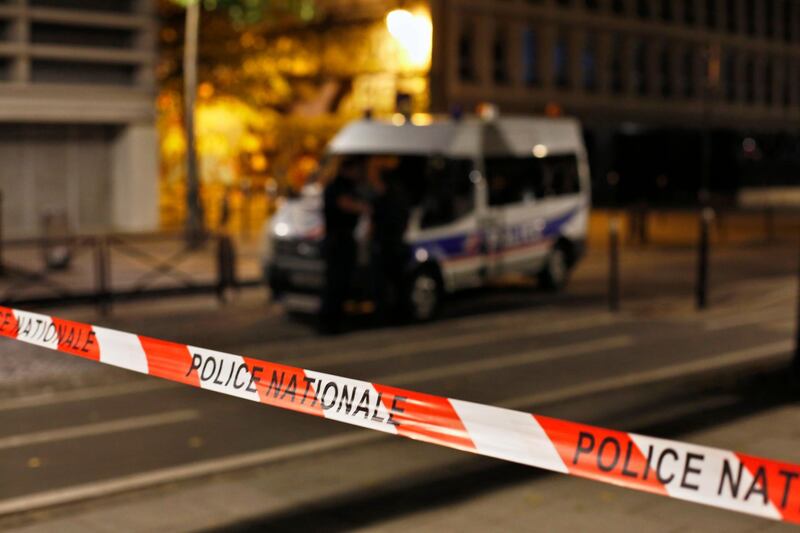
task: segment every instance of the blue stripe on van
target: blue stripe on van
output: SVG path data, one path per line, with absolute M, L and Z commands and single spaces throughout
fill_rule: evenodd
M 463 234 L 422 241 L 413 244 L 413 251 L 424 250 L 433 257 L 442 260 L 478 255 L 481 251 L 485 238 L 482 232 Z M 577 207 L 560 216 L 546 221 L 544 227 L 536 238 L 514 244 L 517 246 L 523 244 L 535 244 L 559 236 L 563 227 L 581 208 Z M 519 225 L 508 229 L 512 232 L 517 228 L 521 229 L 525 226 Z

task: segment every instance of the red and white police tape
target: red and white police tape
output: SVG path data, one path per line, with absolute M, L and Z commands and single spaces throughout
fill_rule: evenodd
M 512 410 L 419 393 L 378 384 L 351 379 L 137 335 L 33 313 L 0 307 L 0 335 L 24 342 L 146 374 L 258 402 L 496 458 L 758 516 L 800 524 L 800 466 L 724 450 L 600 428 Z

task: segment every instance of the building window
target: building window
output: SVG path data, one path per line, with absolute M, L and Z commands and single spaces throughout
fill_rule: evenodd
M 727 30 L 731 33 L 736 33 L 738 29 L 738 17 L 737 0 L 724 0 L 725 2 Z
M 695 8 L 693 0 L 683 0 L 683 12 L 684 22 L 688 25 L 693 25 L 695 22 Z
M 561 6 L 565 7 L 569 7 L 571 3 L 571 0 L 558 0 L 558 4 Z
M 764 26 L 765 30 L 765 34 L 767 38 L 774 38 L 775 34 L 775 0 L 765 0 L 764 6 L 765 20 Z
M 0 61 L 0 81 L 9 81 L 11 78 L 11 60 L 3 58 Z
M 800 101 L 800 79 L 799 81 L 797 73 L 800 72 L 800 61 L 795 61 L 791 76 L 792 76 L 792 85 L 793 89 L 792 96 L 792 104 L 797 105 Z
M 11 22 L 7 20 L 0 20 L 0 41 L 6 41 L 13 38 L 11 30 L 12 28 Z
M 718 22 L 717 17 L 717 12 L 718 8 L 717 4 L 717 0 L 706 0 L 705 7 L 706 7 L 705 14 L 705 22 L 707 27 L 712 29 L 717 27 Z
M 632 82 L 634 92 L 639 95 L 645 95 L 647 87 L 647 73 L 646 69 L 647 65 L 646 56 L 646 47 L 643 42 L 638 41 L 634 44 L 633 53 L 633 61 Z
M 617 14 L 624 14 L 625 12 L 625 0 L 612 0 L 612 11 Z
M 117 0 L 113 1 L 105 0 L 80 0 L 80 3 L 73 0 L 30 0 L 31 7 L 41 7 L 65 9 L 70 9 L 98 11 L 106 11 L 114 13 L 131 13 L 135 11 L 135 6 L 139 3 L 132 0 Z
M 557 87 L 562 88 L 568 87 L 569 83 L 569 52 L 566 39 L 562 33 L 559 33 L 554 44 L 553 55 L 554 80 Z
M 732 102 L 736 100 L 736 55 L 731 51 L 729 50 L 724 53 L 723 68 L 723 93 L 726 100 Z
M 136 68 L 130 65 L 123 65 L 112 63 L 86 63 L 75 61 L 33 60 L 31 67 L 31 79 L 33 83 L 83 84 L 98 85 L 129 86 L 135 84 Z
M 756 89 L 756 68 L 754 58 L 748 57 L 745 62 L 745 101 L 750 104 L 755 103 Z
M 460 81 L 469 82 L 475 81 L 474 46 L 474 32 L 471 25 L 467 24 L 462 27 L 458 43 L 458 73 Z
M 670 66 L 670 50 L 666 45 L 662 45 L 659 54 L 659 78 L 661 97 L 668 98 L 672 96 L 672 78 Z
M 795 12 L 794 11 L 795 7 L 793 1 L 794 0 L 784 0 L 784 10 L 782 15 L 783 23 L 783 30 L 784 40 L 787 42 L 791 42 L 792 40 L 793 21 Z
M 30 39 L 33 44 L 48 44 L 72 46 L 82 46 L 121 49 L 129 49 L 135 46 L 136 33 L 128 29 L 106 28 L 99 28 L 87 26 L 78 26 L 35 22 L 30 24 Z
M 508 60 L 506 34 L 507 35 L 505 28 L 498 27 L 495 32 L 492 48 L 493 62 L 493 79 L 495 84 L 502 85 L 508 83 Z
M 673 21 L 673 0 L 661 0 L 661 18 L 665 21 Z
M 772 106 L 774 102 L 775 73 L 774 68 L 773 60 L 767 58 L 764 68 L 764 103 L 768 106 Z
M 597 88 L 597 69 L 595 51 L 597 48 L 597 38 L 595 33 L 587 33 L 585 40 L 581 60 L 581 64 L 583 83 L 583 87 L 588 91 L 595 91 Z
M 637 0 L 637 17 L 645 19 L 650 17 L 650 9 L 649 0 Z
M 694 58 L 692 48 L 684 50 L 681 63 L 683 87 L 683 96 L 686 98 L 691 98 L 695 91 L 695 79 Z
M 540 84 L 539 63 L 539 47 L 538 34 L 536 30 L 532 28 L 527 28 L 522 32 L 523 76 L 525 84 L 529 86 L 535 86 Z
M 617 34 L 613 34 L 611 42 L 610 75 L 610 83 L 612 92 L 616 94 L 622 93 L 624 88 L 623 79 L 622 48 L 622 42 L 621 37 Z
M 755 0 L 745 0 L 745 16 L 746 30 L 747 34 L 752 35 L 756 34 L 757 23 L 756 8 Z
M 585 4 L 586 8 L 593 11 L 598 9 L 599 7 L 599 0 L 585 0 Z

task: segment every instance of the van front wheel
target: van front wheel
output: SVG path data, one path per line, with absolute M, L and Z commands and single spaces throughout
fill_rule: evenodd
M 421 268 L 412 275 L 408 285 L 407 302 L 407 307 L 409 318 L 415 322 L 423 322 L 428 321 L 434 318 L 440 309 L 442 296 L 442 285 L 440 279 L 432 269 L 426 268 Z
M 567 253 L 563 245 L 557 244 L 550 252 L 543 268 L 539 275 L 539 281 L 541 286 L 550 290 L 562 290 L 566 285 L 568 280 L 570 267 Z

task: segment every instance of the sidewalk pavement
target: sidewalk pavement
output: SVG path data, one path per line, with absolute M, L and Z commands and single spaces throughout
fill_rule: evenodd
M 748 210 L 750 211 L 717 211 L 712 222 L 710 236 L 712 244 L 726 246 L 777 241 L 795 240 L 800 226 L 800 212 L 788 212 L 772 213 L 768 211 Z M 696 209 L 659 209 L 653 208 L 647 211 L 646 220 L 648 243 L 654 247 L 673 247 L 696 246 L 699 236 L 700 211 Z M 619 220 L 621 241 L 623 245 L 632 244 L 632 228 L 631 211 L 627 209 L 618 209 L 597 208 L 591 211 L 589 241 L 590 246 L 606 247 L 608 243 L 609 225 L 612 218 Z
M 205 247 L 187 254 L 181 252 L 186 246 L 181 238 L 164 234 L 156 239 L 140 239 L 145 236 L 129 235 L 108 248 L 108 282 L 110 290 L 131 290 L 144 281 L 148 288 L 177 287 L 188 281 L 195 284 L 213 285 L 217 278 L 216 244 L 210 241 Z M 99 282 L 97 249 L 86 243 L 75 248 L 71 265 L 63 271 L 47 271 L 44 279 L 32 282 L 17 275 L 0 277 L 0 299 L 55 297 L 63 293 L 86 293 L 97 290 Z M 733 246 L 748 243 L 794 239 L 800 227 L 800 213 L 774 213 L 751 211 L 719 212 L 711 227 L 712 245 Z M 697 245 L 700 215 L 696 209 L 668 210 L 651 209 L 647 213 L 647 228 L 648 242 L 655 247 L 684 247 Z M 589 222 L 588 243 L 590 247 L 605 250 L 608 244 L 609 223 L 612 218 L 618 218 L 623 245 L 631 244 L 631 219 L 629 210 L 592 209 Z M 241 281 L 261 280 L 262 241 L 258 236 L 235 240 L 237 277 Z M 43 272 L 44 262 L 41 247 L 36 245 L 5 245 L 1 256 L 9 271 L 20 269 L 30 272 Z M 164 270 L 166 264 L 177 269 L 171 273 Z
M 105 260 L 101 261 L 96 241 L 80 241 L 71 248 L 72 258 L 68 266 L 61 270 L 46 269 L 41 245 L 26 243 L 4 243 L 1 258 L 7 275 L 0 276 L 0 301 L 49 298 L 55 299 L 70 295 L 96 294 L 101 288 L 101 263 L 105 262 L 106 274 L 105 281 L 107 290 L 113 293 L 145 289 L 171 289 L 189 286 L 214 286 L 218 280 L 218 243 L 213 238 L 197 249 L 188 249 L 182 237 L 168 234 L 117 236 L 103 247 Z M 239 282 L 261 281 L 261 266 L 262 242 L 258 237 L 234 240 L 236 276 Z

